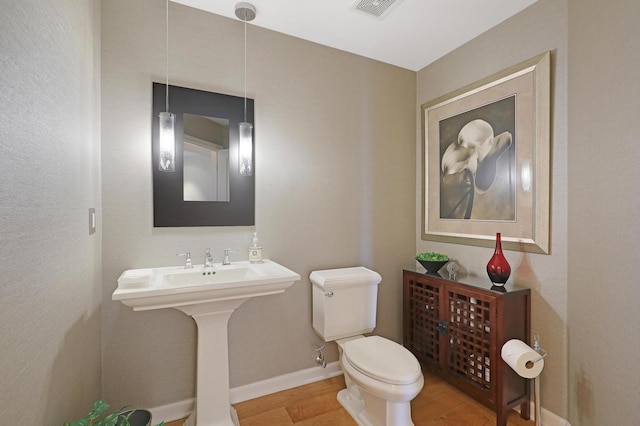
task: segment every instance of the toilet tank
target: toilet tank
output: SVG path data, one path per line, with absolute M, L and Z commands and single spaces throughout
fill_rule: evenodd
M 383 278 L 376 272 L 361 266 L 345 268 L 313 271 L 310 275 L 310 280 L 312 284 L 313 312 L 313 327 L 316 333 L 326 342 L 370 332 L 376 327 L 377 286 Z

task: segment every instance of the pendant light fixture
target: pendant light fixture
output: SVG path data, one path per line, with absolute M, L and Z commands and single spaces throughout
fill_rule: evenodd
M 239 174 L 245 176 L 251 176 L 253 173 L 253 161 L 252 157 L 253 145 L 253 125 L 247 121 L 247 116 L 246 72 L 247 32 L 247 22 L 256 18 L 256 9 L 252 4 L 245 2 L 236 3 L 235 9 L 235 13 L 238 18 L 244 22 L 244 121 L 239 124 Z
M 159 170 L 166 172 L 175 172 L 175 114 L 169 112 L 169 86 L 168 82 L 169 76 L 169 0 L 166 0 L 166 82 L 165 99 L 166 111 L 159 113 L 159 148 L 160 152 L 159 165 Z

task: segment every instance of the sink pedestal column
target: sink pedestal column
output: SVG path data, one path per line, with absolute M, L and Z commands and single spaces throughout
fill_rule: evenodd
M 180 306 L 175 307 L 193 318 L 197 326 L 197 362 L 196 395 L 195 410 L 183 425 L 188 426 L 238 426 L 238 420 L 234 410 L 230 403 L 229 381 L 228 344 L 228 321 L 233 313 L 247 298 L 229 300 L 222 303 L 220 301 L 210 304 L 205 303 L 196 305 Z

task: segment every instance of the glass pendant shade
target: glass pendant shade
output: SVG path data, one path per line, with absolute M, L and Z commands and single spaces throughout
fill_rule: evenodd
M 175 125 L 175 114 L 168 112 L 159 112 L 159 123 L 160 127 L 159 140 L 160 155 L 159 160 L 159 170 L 162 171 L 171 172 L 175 171 L 175 135 L 174 131 Z
M 253 173 L 252 155 L 253 147 L 252 135 L 253 125 L 247 122 L 241 122 L 239 125 L 239 174 L 245 176 L 251 176 Z

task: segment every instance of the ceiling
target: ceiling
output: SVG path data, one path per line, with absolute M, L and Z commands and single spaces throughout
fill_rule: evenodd
M 377 60 L 411 70 L 417 71 L 532 4 L 538 0 L 397 0 L 379 18 L 355 9 L 360 0 L 250 0 L 251 4 L 256 8 L 256 17 L 249 25 L 254 25 Z M 170 0 L 175 2 L 234 19 L 237 0 Z M 367 0 L 375 6 L 383 5 L 391 0 Z

